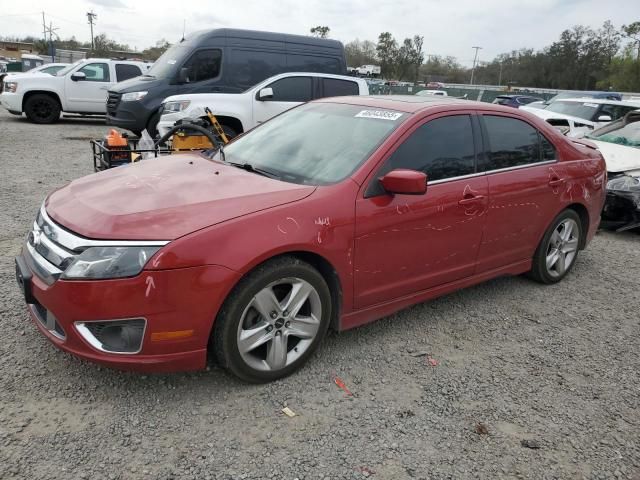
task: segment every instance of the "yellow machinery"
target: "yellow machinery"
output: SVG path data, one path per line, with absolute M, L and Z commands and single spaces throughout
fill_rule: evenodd
M 172 148 L 174 151 L 195 150 L 201 150 L 213 148 L 214 146 L 209 138 L 205 135 L 187 127 L 189 124 L 203 127 L 204 122 L 200 120 L 184 119 L 180 125 L 186 126 L 174 133 L 172 141 Z M 223 144 L 227 144 L 229 140 L 225 134 L 223 129 L 209 108 L 207 107 L 205 111 L 214 130 L 215 134 L 219 137 Z

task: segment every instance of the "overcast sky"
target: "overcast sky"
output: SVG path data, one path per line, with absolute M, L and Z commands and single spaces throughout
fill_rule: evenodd
M 563 30 L 577 24 L 598 27 L 608 18 L 617 26 L 640 20 L 640 0 L 521 0 L 510 2 L 503 0 L 386 0 L 231 0 L 181 0 L 177 1 L 139 0 L 19 0 L 0 0 L 0 35 L 29 35 L 42 36 L 42 10 L 63 39 L 75 35 L 78 40 L 89 40 L 90 32 L 85 13 L 92 10 L 98 15 L 93 34 L 105 33 L 111 38 L 139 49 L 150 46 L 163 37 L 173 43 L 181 39 L 184 19 L 187 32 L 209 28 L 228 27 L 306 34 L 313 25 L 326 25 L 331 28 L 330 37 L 346 42 L 356 38 L 376 41 L 379 32 L 389 31 L 399 40 L 416 34 L 424 35 L 425 54 L 452 55 L 465 65 L 471 65 L 473 58 L 472 46 L 482 46 L 479 60 L 490 60 L 497 54 L 524 47 L 541 48 L 556 40 Z

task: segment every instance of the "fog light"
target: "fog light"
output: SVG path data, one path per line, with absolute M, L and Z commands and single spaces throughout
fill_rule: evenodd
M 130 354 L 138 353 L 141 349 L 146 323 L 144 318 L 109 321 L 76 322 L 76 328 L 83 338 L 92 346 L 98 350 L 111 353 Z

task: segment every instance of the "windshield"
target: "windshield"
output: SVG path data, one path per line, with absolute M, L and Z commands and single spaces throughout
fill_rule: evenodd
M 229 144 L 224 150 L 226 162 L 241 164 L 250 164 L 254 167 L 272 172 L 285 181 L 314 185 L 330 184 L 343 180 L 365 161 L 369 156 L 402 122 L 408 114 L 387 110 L 382 110 L 352 105 L 328 103 L 310 103 L 291 110 L 273 119 Z
M 173 76 L 177 67 L 182 64 L 184 59 L 192 50 L 191 48 L 178 44 L 173 46 L 163 53 L 154 63 L 144 76 L 153 76 L 157 78 L 165 78 Z
M 578 102 L 558 101 L 551 104 L 547 107 L 547 110 L 558 113 L 588 120 L 592 119 L 599 105 L 597 103 L 583 102 Z
M 79 60 L 74 63 L 63 68 L 56 73 L 55 76 L 63 76 L 65 75 L 74 68 L 81 63 L 85 61 L 86 60 Z
M 596 136 L 592 135 L 588 137 L 595 140 L 627 146 L 638 148 L 640 148 L 640 121 L 630 123 L 616 130 L 604 133 Z

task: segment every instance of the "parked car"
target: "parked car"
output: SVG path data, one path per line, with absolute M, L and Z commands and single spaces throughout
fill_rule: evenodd
M 545 101 L 538 101 L 530 103 L 528 106 L 534 108 L 545 108 L 550 104 L 558 100 L 566 99 L 579 98 L 584 99 L 589 98 L 607 100 L 615 100 L 619 101 L 623 100 L 622 94 L 617 92 L 597 91 L 565 91 L 558 94 Z
M 358 75 L 365 76 L 373 76 L 380 75 L 381 73 L 381 67 L 377 65 L 363 65 L 361 66 L 356 68 L 356 72 Z
M 515 108 L 530 104 L 530 103 L 544 100 L 540 98 L 524 95 L 498 95 L 492 103 Z
M 358 96 L 316 100 L 285 112 L 232 141 L 212 159 L 193 153 L 152 159 L 77 179 L 46 197 L 21 254 L 16 260 L 17 277 L 35 325 L 54 345 L 81 358 L 124 369 L 163 371 L 204 369 L 209 350 L 225 368 L 246 381 L 264 382 L 288 375 L 307 361 L 329 329 L 348 330 L 417 303 L 499 276 L 528 273 L 537 281 L 550 284 L 564 279 L 597 230 L 604 197 L 605 163 L 597 149 L 568 140 L 544 121 L 501 106 L 436 97 L 403 96 L 375 97 Z
M 421 90 L 415 93 L 415 95 L 420 96 L 448 96 L 447 92 L 443 90 Z
M 440 89 L 445 88 L 445 84 L 441 82 L 428 82 L 426 86 L 427 88 L 434 89 Z
M 595 144 L 604 157 L 608 174 L 607 193 L 606 201 L 602 214 L 602 223 L 604 228 L 613 228 L 620 231 L 635 228 L 640 228 L 640 111 L 634 111 L 629 113 L 624 117 L 590 133 L 587 138 Z
M 126 129 L 138 134 L 145 129 L 155 135 L 153 125 L 157 124 L 160 114 L 159 107 L 164 99 L 173 95 L 197 93 L 239 93 L 276 74 L 295 71 L 325 73 L 345 75 L 347 71 L 343 45 L 335 40 L 285 34 L 232 29 L 217 29 L 194 33 L 184 41 L 173 46 L 160 57 L 146 75 L 110 88 L 107 106 L 107 123 Z
M 179 95 L 167 98 L 163 104 L 163 112 L 157 128 L 161 136 L 166 134 L 178 120 L 186 118 L 201 118 L 209 120 L 204 108 L 209 108 L 222 126 L 227 136 L 232 138 L 279 114 L 300 104 L 318 98 L 351 95 L 369 95 L 368 83 L 363 79 L 336 75 L 296 72 L 277 75 L 266 80 L 240 94 L 226 94 L 220 93 Z
M 59 71 L 70 64 L 67 63 L 51 63 L 47 64 L 44 64 L 34 68 L 24 73 L 30 74 L 39 72 L 44 73 L 51 75 L 55 75 Z M 3 72 L 0 69 L 0 93 L 2 93 L 5 79 L 11 79 L 17 75 L 21 75 L 21 73 L 17 73 Z
M 532 108 L 528 105 L 520 108 L 531 113 L 559 127 L 565 126 L 569 128 L 568 135 L 573 137 L 580 136 L 613 120 L 617 120 L 629 112 L 640 108 L 640 102 L 592 99 L 561 99 L 550 104 L 544 109 Z
M 0 97 L 0 104 L 12 114 L 20 115 L 24 112 L 30 121 L 42 124 L 57 122 L 61 113 L 104 114 L 106 109 L 105 104 L 108 88 L 118 82 L 138 76 L 147 70 L 149 65 L 142 62 L 92 58 L 81 60 L 60 70 L 54 75 L 41 73 L 27 74 L 5 79 L 4 88 Z

